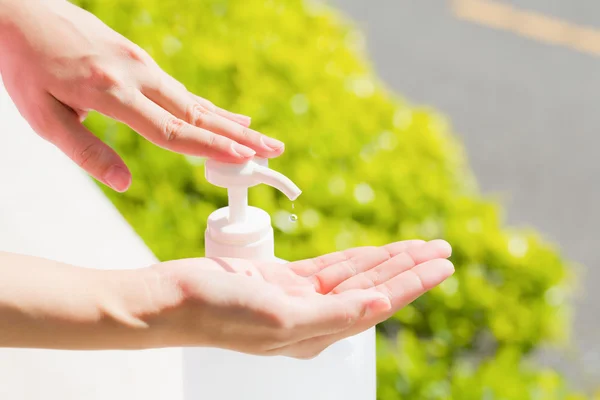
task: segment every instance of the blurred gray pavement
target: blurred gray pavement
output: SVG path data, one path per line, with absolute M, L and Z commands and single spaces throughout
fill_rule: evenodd
M 411 103 L 433 106 L 449 117 L 455 131 L 462 137 L 481 188 L 486 194 L 499 195 L 508 208 L 508 222 L 513 225 L 535 227 L 553 242 L 558 243 L 567 257 L 585 266 L 580 295 L 577 300 L 573 338 L 577 351 L 567 354 L 542 354 L 542 362 L 562 369 L 577 387 L 600 387 L 600 161 L 597 156 L 600 143 L 600 0 L 497 0 L 492 4 L 509 5 L 539 19 L 534 19 L 537 38 L 524 37 L 509 30 L 492 28 L 501 13 L 475 9 L 476 18 L 484 20 L 482 24 L 459 17 L 448 0 L 329 0 L 357 22 L 366 34 L 367 46 L 380 77 Z M 588 28 L 586 37 L 588 48 L 598 47 L 598 51 L 579 51 L 570 46 L 548 44 L 544 37 L 554 38 L 557 23 L 548 23 L 548 18 L 557 18 L 573 27 Z

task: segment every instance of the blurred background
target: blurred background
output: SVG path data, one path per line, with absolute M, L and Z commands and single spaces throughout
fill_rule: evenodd
M 579 270 L 582 283 L 577 291 L 573 330 L 573 348 L 560 354 L 544 354 L 541 360 L 559 368 L 577 385 L 590 388 L 600 381 L 600 292 L 596 288 L 600 279 L 598 246 L 600 242 L 600 213 L 595 208 L 600 202 L 600 165 L 597 154 L 600 114 L 595 109 L 600 102 L 600 3 L 588 0 L 563 1 L 557 0 L 439 1 L 382 0 L 375 2 L 358 0 L 331 0 L 333 4 L 357 22 L 365 34 L 368 49 L 378 73 L 395 90 L 414 102 L 432 105 L 449 117 L 454 128 L 466 147 L 469 160 L 483 191 L 498 196 L 507 207 L 507 219 L 511 224 L 533 226 L 563 249 L 566 256 L 587 268 Z
M 160 65 L 194 92 L 226 108 L 252 116 L 254 128 L 286 141 L 286 154 L 271 164 L 294 180 L 305 191 L 294 207 L 300 221 L 290 223 L 291 204 L 279 194 L 264 186 L 251 190 L 251 203 L 272 213 L 278 257 L 298 259 L 359 245 L 376 245 L 407 238 L 446 238 L 454 247 L 456 275 L 379 326 L 378 397 L 382 400 L 417 399 L 589 399 L 600 386 L 600 349 L 596 270 L 599 214 L 594 208 L 599 199 L 594 128 L 600 123 L 596 108 L 599 100 L 600 6 L 591 1 L 377 0 L 179 0 L 78 0 L 80 4 L 148 51 Z M 123 156 L 135 178 L 130 191 L 121 195 L 102 188 L 160 260 L 201 255 L 207 214 L 226 203 L 226 194 L 204 182 L 202 161 L 173 154 L 147 143 L 123 126 L 93 113 L 85 123 Z

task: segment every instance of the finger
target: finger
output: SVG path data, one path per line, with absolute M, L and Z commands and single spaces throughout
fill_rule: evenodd
M 335 343 L 346 338 L 359 334 L 382 322 L 402 308 L 430 289 L 438 285 L 453 274 L 454 268 L 449 260 L 439 259 L 421 264 L 411 270 L 414 276 L 404 276 L 392 285 L 389 289 L 395 291 L 385 295 L 391 300 L 391 307 L 386 310 L 382 308 L 372 310 L 360 320 L 345 330 L 305 340 L 274 350 L 278 354 L 284 354 L 292 357 L 305 358 L 310 358 L 314 357 Z M 407 290 L 404 294 L 401 290 Z
M 372 288 L 365 291 L 368 292 L 374 291 L 384 294 L 387 298 L 391 306 L 388 310 L 379 311 L 375 310 L 357 324 L 356 330 L 352 331 L 352 335 L 385 320 L 399 310 L 404 307 L 429 290 L 440 284 L 454 273 L 454 266 L 448 259 L 439 258 L 423 262 Z M 398 256 L 389 261 L 402 262 Z M 358 290 L 350 290 L 350 292 L 355 292 Z M 333 295 L 329 297 L 334 297 L 338 295 Z
M 334 252 L 311 259 L 307 259 L 290 263 L 289 268 L 297 274 L 304 277 L 309 277 L 328 267 L 337 263 L 345 261 L 364 252 L 371 251 L 377 248 L 374 246 L 366 246 L 362 247 L 357 247 L 341 251 Z
M 374 290 L 387 296 L 390 301 L 392 308 L 392 313 L 404 307 L 426 292 L 444 281 L 454 273 L 454 266 L 448 259 L 434 259 L 420 264 L 375 287 Z
M 126 191 L 131 183 L 131 175 L 127 167 L 118 154 L 89 131 L 80 123 L 79 115 L 71 109 L 66 107 L 51 95 L 47 95 L 48 112 L 45 125 L 49 131 L 41 135 L 50 141 L 82 168 L 95 178 L 118 192 Z
M 367 291 L 350 291 L 334 296 L 328 296 L 320 295 L 298 300 L 296 306 L 291 308 L 294 336 L 292 340 L 296 342 L 310 338 L 335 333 L 346 330 L 360 320 L 370 310 L 388 310 L 391 306 L 389 300 L 384 294 L 374 290 Z
M 228 119 L 236 122 L 241 125 L 248 128 L 251 124 L 251 117 L 231 112 L 222 108 L 218 107 L 208 100 L 193 94 L 191 96 L 203 106 L 209 110 L 219 115 Z
M 353 276 L 342 282 L 331 291 L 334 293 L 340 293 L 347 290 L 358 289 L 365 289 L 377 286 L 408 270 L 421 263 L 438 258 L 448 258 L 451 254 L 451 248 L 449 244 L 442 240 L 435 240 L 421 246 L 409 248 L 404 252 L 399 254 L 388 260 L 372 268 Z
M 88 115 L 88 111 L 79 109 L 73 109 L 73 110 L 77 115 L 80 122 L 82 123 L 84 122 Z
M 183 154 L 207 157 L 226 162 L 239 163 L 247 161 L 256 154 L 253 150 L 230 139 L 191 125 L 171 114 L 147 98 L 136 89 L 121 89 L 114 90 L 97 103 L 101 105 L 96 109 L 102 113 L 123 122 L 158 146 Z
M 142 93 L 147 97 L 176 117 L 185 121 L 190 124 L 229 138 L 254 150 L 260 157 L 269 158 L 278 156 L 284 151 L 284 144 L 216 113 L 216 107 L 208 105 L 206 101 L 202 102 L 192 95 L 181 85 L 173 84 L 171 79 L 151 79 L 142 86 Z
M 300 276 L 309 277 L 328 267 L 348 260 L 365 252 L 372 251 L 378 251 L 376 246 L 369 246 L 367 247 L 358 247 L 328 254 L 316 258 L 295 262 L 290 264 L 289 267 L 291 269 Z M 426 243 L 421 240 L 407 240 L 393 243 L 383 246 L 391 254 L 395 255 L 413 246 L 417 246 Z
M 168 83 L 178 87 L 186 92 L 196 101 L 201 105 L 211 112 L 215 113 L 230 120 L 234 121 L 245 127 L 249 127 L 251 123 L 251 117 L 231 112 L 222 108 L 218 107 L 208 100 L 189 92 L 183 84 L 161 69 L 160 72 L 163 79 Z
M 449 245 L 444 241 L 434 241 L 411 247 L 405 247 L 402 253 L 403 246 L 396 246 L 393 250 L 393 254 L 388 247 L 377 248 L 377 251 L 373 251 L 365 252 L 349 259 L 335 264 L 322 270 L 310 278 L 313 282 L 317 290 L 321 293 L 328 293 L 343 282 L 375 267 L 395 257 L 400 257 L 403 262 L 404 269 L 412 268 L 415 265 L 433 258 L 443 257 L 448 253 Z M 397 265 L 397 262 L 392 265 Z

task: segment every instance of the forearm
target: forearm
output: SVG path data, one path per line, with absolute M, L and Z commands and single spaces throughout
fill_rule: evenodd
M 37 258 L 0 252 L 0 347 L 50 348 L 55 349 L 126 349 L 160 347 L 169 344 L 168 331 L 162 314 L 168 307 L 167 297 L 160 281 L 150 268 L 138 270 L 108 271 L 81 268 Z

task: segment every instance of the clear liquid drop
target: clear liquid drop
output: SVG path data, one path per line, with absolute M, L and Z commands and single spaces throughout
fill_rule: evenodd
M 289 216 L 289 220 L 292 222 L 297 222 L 298 220 L 298 216 L 296 214 L 292 214 Z

